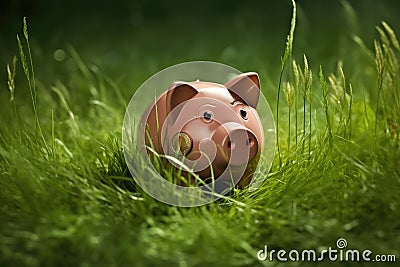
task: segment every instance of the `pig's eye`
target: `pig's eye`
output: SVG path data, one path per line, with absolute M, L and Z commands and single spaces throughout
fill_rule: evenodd
M 241 107 L 240 111 L 239 111 L 242 118 L 247 120 L 248 116 L 246 109 L 242 108 Z
M 212 116 L 213 116 L 212 112 L 208 111 L 205 111 L 203 114 L 203 119 L 208 122 L 212 120 Z

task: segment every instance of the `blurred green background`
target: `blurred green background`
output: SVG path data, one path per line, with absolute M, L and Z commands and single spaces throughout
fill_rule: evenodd
M 289 27 L 292 9 L 290 0 L 276 1 L 214 1 L 210 0 L 198 1 L 138 1 L 132 0 L 90 1 L 11 0 L 0 3 L 0 66 L 5 66 L 17 52 L 16 34 L 22 32 L 22 17 L 27 16 L 37 78 L 47 85 L 56 80 L 66 80 L 75 67 L 66 50 L 69 45 L 75 48 L 85 61 L 99 66 L 105 74 L 112 77 L 117 83 L 130 92 L 152 74 L 170 65 L 185 61 L 200 60 L 210 60 L 225 63 L 244 71 L 251 70 L 259 71 L 264 79 L 271 79 L 272 84 L 277 84 L 280 61 Z M 330 71 L 335 69 L 338 58 L 351 59 L 351 53 L 352 35 L 360 35 L 367 45 L 372 48 L 372 41 L 377 35 L 374 27 L 383 20 L 387 21 L 395 30 L 399 29 L 400 1 L 353 0 L 348 2 L 341 1 L 325 1 L 299 0 L 294 55 L 299 58 L 306 53 L 312 66 L 315 60 Z M 1 77 L 3 88 L 6 75 L 3 71 Z M 354 9 L 346 10 L 347 2 Z

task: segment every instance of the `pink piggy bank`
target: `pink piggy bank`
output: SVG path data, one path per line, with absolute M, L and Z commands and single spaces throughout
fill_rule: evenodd
M 180 170 L 180 175 L 186 178 L 185 182 L 179 181 L 180 185 L 192 186 L 199 182 L 206 184 L 221 177 L 242 188 L 251 182 L 264 141 L 263 128 L 256 109 L 260 93 L 260 84 L 257 72 L 242 73 L 223 84 L 202 81 L 184 82 L 175 82 L 148 108 L 142 118 L 140 128 L 144 133 L 144 143 L 147 148 L 147 153 L 156 154 L 164 156 L 161 162 L 164 167 L 169 166 Z M 154 154 L 151 158 L 154 163 Z

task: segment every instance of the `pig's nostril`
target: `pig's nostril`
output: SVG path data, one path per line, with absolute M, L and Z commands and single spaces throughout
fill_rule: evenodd
M 253 147 L 254 145 L 254 140 L 252 139 L 247 139 L 246 142 L 246 146 Z
M 227 143 L 228 148 L 230 149 L 234 149 L 235 147 L 235 143 L 230 141 Z

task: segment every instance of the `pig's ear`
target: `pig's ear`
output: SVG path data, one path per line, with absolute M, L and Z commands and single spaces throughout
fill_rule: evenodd
M 198 92 L 198 90 L 190 84 L 185 82 L 174 82 L 169 88 L 167 92 L 166 99 L 166 103 L 167 113 L 169 113 L 173 110 L 180 104 L 194 97 Z M 175 114 L 179 114 L 179 110 L 172 112 Z
M 246 72 L 248 73 L 243 73 L 233 78 L 224 84 L 231 93 L 233 93 L 234 98 L 238 98 L 248 105 L 256 108 L 259 100 L 260 90 L 260 83 L 259 78 L 257 73 L 253 72 Z

